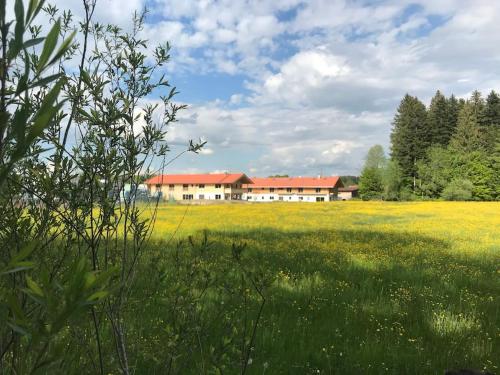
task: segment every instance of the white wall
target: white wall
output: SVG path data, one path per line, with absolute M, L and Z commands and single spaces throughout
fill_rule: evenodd
M 215 197 L 217 194 L 220 195 L 220 200 L 224 200 L 225 199 L 225 195 L 223 191 L 219 192 L 221 193 L 209 192 L 203 192 L 195 193 L 194 195 L 194 199 L 200 199 L 200 195 L 202 195 L 204 196 L 204 200 L 216 200 L 216 197 Z
M 341 200 L 348 200 L 352 199 L 352 192 L 339 192 L 338 194 L 338 198 Z

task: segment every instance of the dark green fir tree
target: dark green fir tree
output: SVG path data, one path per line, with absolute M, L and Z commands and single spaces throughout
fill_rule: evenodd
M 487 98 L 481 123 L 483 130 L 485 134 L 485 148 L 489 153 L 497 152 L 496 145 L 500 140 L 500 97 L 495 91 L 491 91 Z
M 462 102 L 456 99 L 456 97 L 452 94 L 450 98 L 447 101 L 448 121 L 447 119 L 448 138 L 447 142 L 444 146 L 448 145 L 451 138 L 455 132 L 458 122 L 458 117 L 460 109 L 462 108 L 465 102 Z
M 430 144 L 430 135 L 428 134 L 427 121 L 426 119 L 427 115 L 425 105 L 417 98 L 407 94 L 401 102 L 397 110 L 393 123 L 393 127 L 391 135 L 391 156 L 400 166 L 405 185 L 415 190 L 416 186 L 417 170 L 417 162 L 426 157 L 426 151 Z
M 450 142 L 450 148 L 456 153 L 464 155 L 471 152 L 482 150 L 484 145 L 483 134 L 478 115 L 481 113 L 477 111 L 477 104 L 473 100 L 469 100 L 460 111 L 459 115 L 457 128 Z
M 432 98 L 427 115 L 427 126 L 429 138 L 431 145 L 440 146 L 447 146 L 453 130 L 451 127 L 449 115 L 448 102 L 444 95 L 438 90 L 433 98 Z

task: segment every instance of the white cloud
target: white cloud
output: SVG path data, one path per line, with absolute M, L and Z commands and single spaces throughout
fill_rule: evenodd
M 257 101 L 260 99 L 266 102 L 284 101 L 290 104 L 296 104 L 306 101 L 311 94 L 310 91 L 328 85 L 332 79 L 345 76 L 349 73 L 350 69 L 345 60 L 336 56 L 325 52 L 320 49 L 315 50 L 300 52 L 293 56 L 289 61 L 282 65 L 280 72 L 270 76 L 264 81 L 262 90 L 259 90 Z
M 153 21 L 145 26 L 144 35 L 153 44 L 169 40 L 173 46 L 173 62 L 168 69 L 209 75 L 214 73 L 245 76 L 247 93 L 232 92 L 223 100 L 192 105 L 168 135 L 170 141 L 181 142 L 202 136 L 209 142 L 205 156 L 215 151 L 209 159 L 221 162 L 243 151 L 250 153 L 248 162 L 241 160 L 240 165 L 255 173 L 295 173 L 306 174 L 308 170 L 329 169 L 332 173 L 354 173 L 358 171 L 367 149 L 376 142 L 388 146 L 392 116 L 401 97 L 408 92 L 428 102 L 436 89 L 462 96 L 467 95 L 475 88 L 486 91 L 500 86 L 498 71 L 500 60 L 500 2 L 489 0 L 385 0 L 381 1 L 301 0 L 248 1 L 244 0 L 155 0 L 150 4 Z M 123 25 L 129 22 L 133 9 L 140 9 L 146 1 L 98 0 L 97 18 Z M 61 8 L 70 7 L 82 13 L 81 4 L 75 0 L 60 3 Z
M 217 156 L 224 159 L 230 157 L 236 160 L 240 159 L 240 169 L 248 170 L 255 174 L 286 173 L 294 173 L 304 175 L 322 172 L 332 174 L 351 173 L 361 167 L 365 150 L 375 143 L 387 143 L 384 139 L 390 128 L 391 113 L 382 114 L 367 112 L 353 114 L 329 108 L 318 108 L 304 111 L 300 108 L 277 109 L 276 107 L 264 105 L 233 109 L 227 108 L 219 102 L 203 106 L 192 106 L 182 114 L 179 122 L 169 134 L 169 141 L 178 144 L 185 144 L 189 139 L 200 137 L 207 141 L 207 145 L 210 149 L 217 150 Z M 245 154 L 255 154 L 251 158 L 241 159 Z M 223 165 L 224 161 L 220 158 L 219 163 Z M 255 155 L 256 150 L 260 151 Z
M 205 147 L 200 150 L 200 154 L 205 155 L 210 155 L 214 153 L 214 150 L 211 148 Z

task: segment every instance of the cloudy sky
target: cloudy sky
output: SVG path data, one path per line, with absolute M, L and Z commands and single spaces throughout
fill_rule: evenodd
M 388 148 L 392 117 L 401 98 L 406 92 L 416 95 L 427 103 L 438 88 L 448 95 L 466 96 L 475 88 L 485 91 L 500 88 L 500 0 L 368 0 L 364 1 L 310 0 L 127 0 L 98 0 L 96 19 L 125 26 L 133 10 L 147 6 L 150 11 L 144 33 L 151 44 L 170 41 L 173 47 L 169 78 L 181 92 L 176 100 L 190 105 L 168 136 L 176 151 L 189 139 L 203 138 L 208 143 L 202 154 L 185 156 L 172 164 L 167 172 L 209 172 L 218 170 L 243 171 L 255 177 L 278 173 L 305 175 L 358 174 L 368 147 L 378 143 Z M 79 0 L 63 1 L 60 8 L 71 7 L 78 15 Z

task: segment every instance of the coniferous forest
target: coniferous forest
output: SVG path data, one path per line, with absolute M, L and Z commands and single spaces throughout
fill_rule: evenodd
M 377 144 L 368 153 L 360 179 L 360 192 L 363 199 L 407 200 L 414 199 L 475 200 L 484 200 L 488 201 L 500 199 L 499 189 L 500 183 L 500 96 L 492 90 L 486 98 L 478 91 L 474 91 L 468 100 L 458 99 L 453 95 L 446 97 L 438 90 L 427 107 L 416 97 L 406 94 L 399 104 L 392 123 L 390 158 L 386 159 L 383 149 Z

